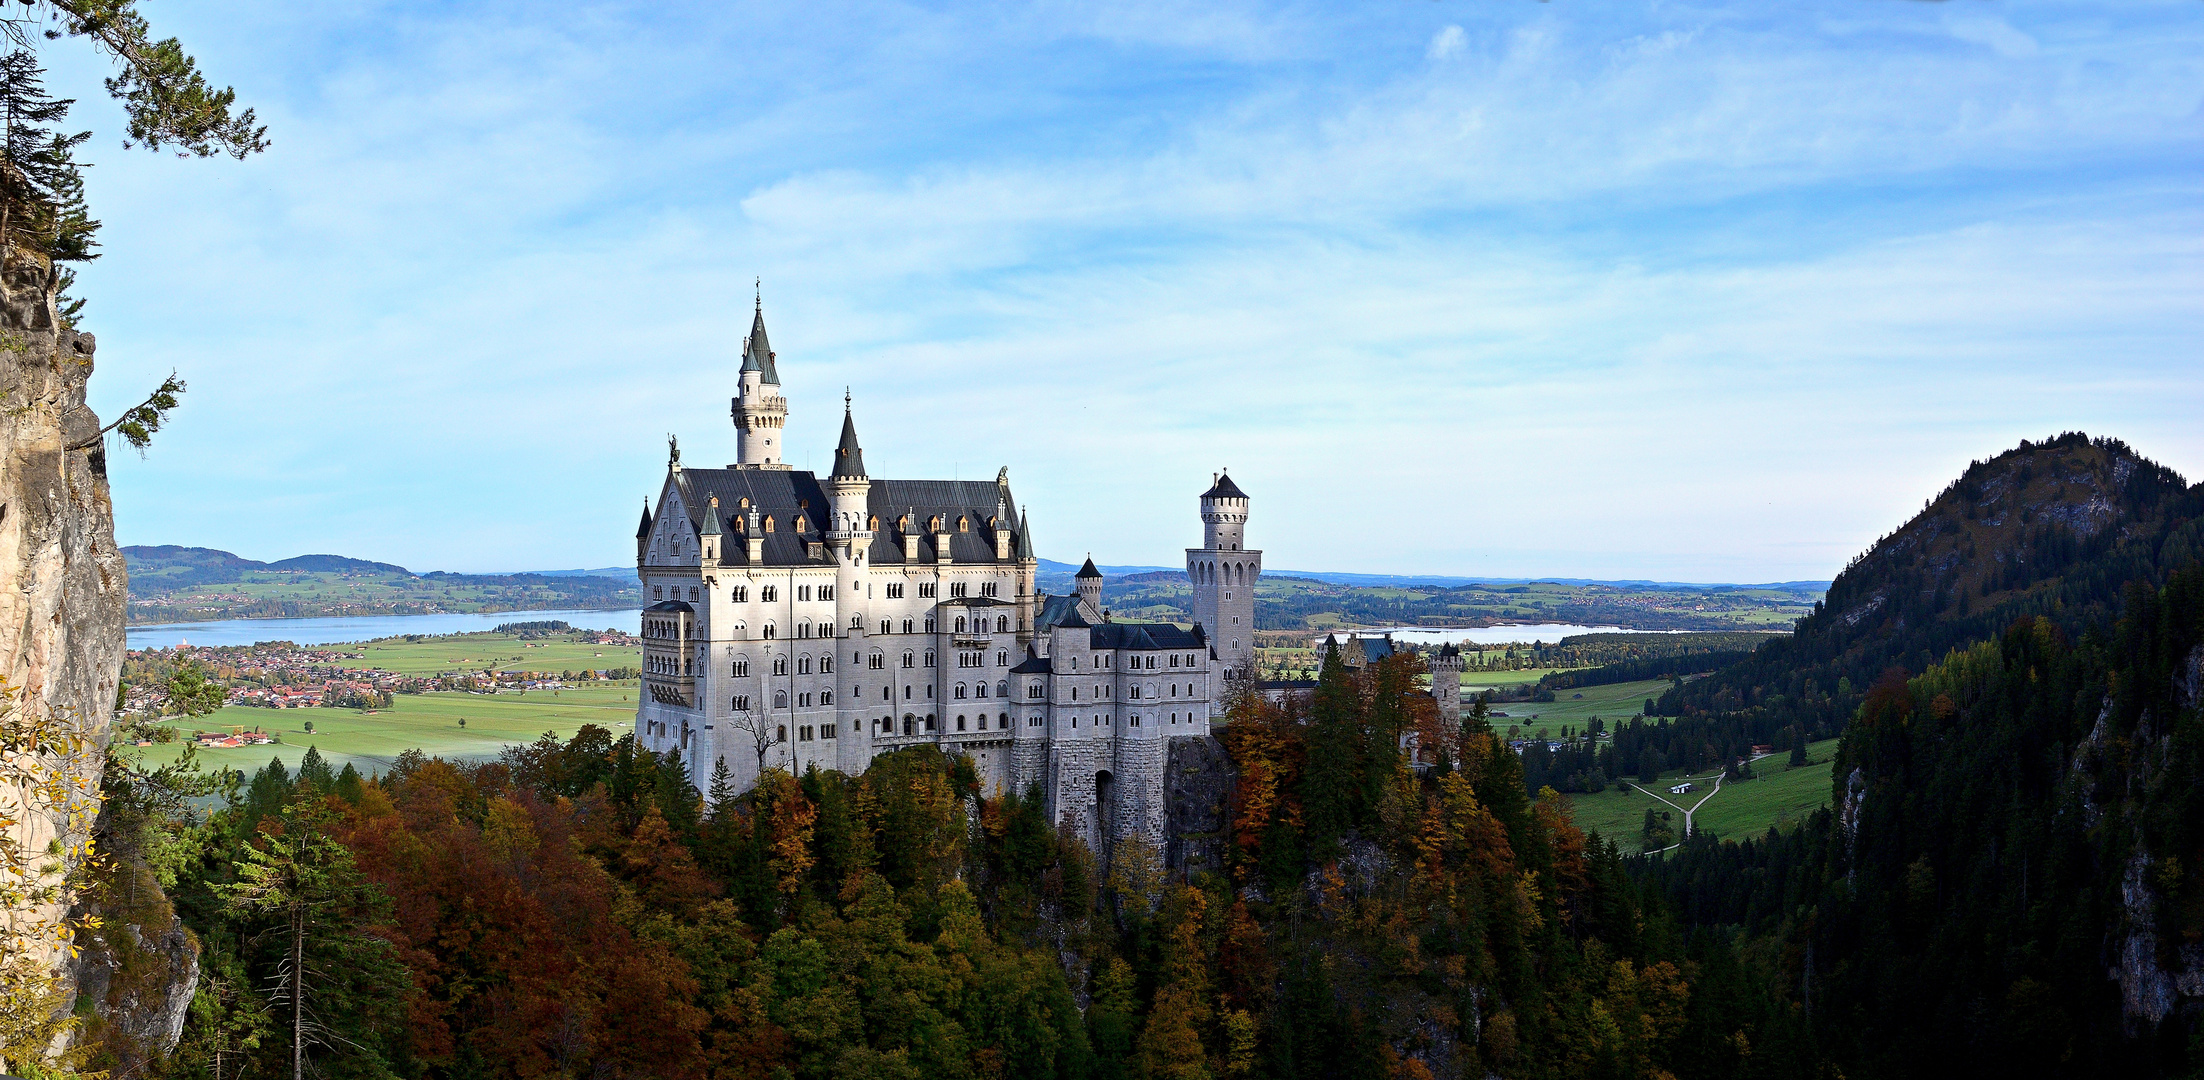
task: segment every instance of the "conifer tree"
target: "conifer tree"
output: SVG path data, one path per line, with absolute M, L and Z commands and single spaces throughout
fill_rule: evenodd
M 1328 644 L 1320 671 L 1308 737 L 1308 761 L 1302 780 L 1302 796 L 1310 856 L 1321 863 L 1338 857 L 1340 835 L 1357 822 L 1363 738 L 1359 729 L 1359 702 L 1351 676 L 1339 656 L 1336 644 Z

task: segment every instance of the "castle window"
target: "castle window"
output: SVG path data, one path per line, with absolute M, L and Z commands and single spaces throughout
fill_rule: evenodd
M 996 620 L 996 632 L 1001 633 L 1008 632 L 1009 629 L 1007 616 L 998 616 Z
M 811 599 L 812 587 L 807 585 L 797 587 L 796 601 L 808 601 Z
M 798 638 L 809 638 L 811 635 L 811 625 L 808 623 L 799 623 L 797 626 L 797 634 Z
M 748 599 L 748 593 L 747 586 L 737 586 L 732 587 L 730 595 L 732 601 L 738 603 L 745 603 Z
M 1079 689 L 1076 687 L 1072 687 L 1070 693 L 1070 698 L 1073 702 L 1079 700 Z
M 925 619 L 924 626 L 924 631 L 929 634 L 935 633 L 936 627 L 936 622 L 934 617 L 929 616 Z
M 962 683 L 957 683 L 954 689 L 954 696 L 958 699 L 964 699 L 967 695 L 967 690 L 966 685 Z
M 975 697 L 980 698 L 985 698 L 988 696 L 987 691 L 987 685 L 983 682 L 976 684 L 975 691 Z
M 788 728 L 784 725 L 776 726 L 776 735 L 777 741 L 786 742 L 788 737 Z
M 810 656 L 798 657 L 797 666 L 797 672 L 800 674 L 807 674 L 811 673 L 812 667 Z
M 747 677 L 749 664 L 746 658 L 735 660 L 732 665 L 731 675 L 738 678 Z
M 732 698 L 731 706 L 734 711 L 741 712 L 745 712 L 749 710 L 749 698 L 745 695 L 737 695 Z
M 930 732 L 936 730 L 935 723 L 935 717 L 930 713 L 925 719 L 925 730 Z
M 653 600 L 663 600 L 663 586 L 653 586 Z
M 699 598 L 698 590 L 695 586 L 688 589 L 688 599 L 691 601 L 697 601 Z
M 813 728 L 809 725 L 799 726 L 799 741 L 808 742 L 813 741 Z
M 772 674 L 779 676 L 785 676 L 788 672 L 787 657 L 776 657 L 773 661 L 773 669 Z
M 775 518 L 771 515 L 766 515 L 763 520 L 764 532 L 771 533 L 775 531 Z
M 768 621 L 763 628 L 763 637 L 768 640 L 776 638 L 777 634 L 777 629 L 774 623 Z
M 1137 714 L 1129 717 L 1129 722 L 1130 726 L 1140 726 L 1140 718 Z
M 826 621 L 822 621 L 817 624 L 817 633 L 820 638 L 832 638 L 834 635 L 833 623 Z
M 956 720 L 956 730 L 962 732 L 966 730 L 966 717 L 960 713 Z
M 924 654 L 924 667 L 931 668 L 935 667 L 935 654 L 933 650 L 927 650 Z
M 963 633 L 966 629 L 966 619 L 960 616 L 955 620 L 954 629 L 956 633 Z
M 905 634 L 909 634 L 913 632 L 913 621 L 910 619 L 903 619 L 901 632 Z
M 967 596 L 968 584 L 961 582 L 956 582 L 951 584 L 950 589 L 950 594 L 952 598 L 961 598 Z
M 878 652 L 873 652 L 868 659 L 868 668 L 872 670 L 880 670 L 884 669 L 885 663 L 885 659 L 884 655 Z
M 831 673 L 833 670 L 833 659 L 831 655 L 822 655 L 819 660 L 819 670 L 823 673 Z
M 879 519 L 877 515 L 873 515 L 868 518 L 868 531 L 873 531 L 877 532 L 879 528 Z
M 850 630 L 857 631 L 862 629 L 863 619 L 861 615 L 853 615 L 851 619 Z
M 761 587 L 760 594 L 761 602 L 770 603 L 777 601 L 777 586 L 771 585 L 766 585 Z
M 819 695 L 819 705 L 833 705 L 833 691 L 822 691 Z
M 1028 699 L 1035 699 L 1043 697 L 1044 693 L 1044 687 L 1038 682 L 1028 685 Z
M 891 633 L 892 624 L 891 620 L 881 619 L 879 634 L 886 635 Z
M 887 598 L 896 599 L 904 598 L 904 587 L 902 583 L 890 583 L 886 585 L 886 594 Z
M 813 702 L 811 693 L 803 693 L 798 695 L 798 707 L 807 708 L 811 706 Z
M 808 523 L 807 518 L 800 514 L 795 517 L 793 527 L 796 532 L 801 533 L 808 530 Z
M 835 586 L 831 585 L 823 585 L 818 587 L 818 599 L 824 601 L 832 601 L 835 597 Z
M 785 690 L 775 691 L 774 700 L 774 707 L 779 709 L 788 707 L 788 696 Z
M 821 737 L 825 739 L 836 739 L 838 732 L 838 725 L 825 725 L 820 728 Z
M 958 532 L 963 533 L 969 532 L 969 521 L 967 517 L 959 516 L 957 523 Z
M 1034 727 L 1041 726 L 1044 720 L 1038 715 L 1029 716 L 1028 725 Z
M 996 689 L 996 693 L 998 697 L 1007 697 L 1009 693 L 1008 685 L 1006 681 L 998 681 Z
M 902 659 L 901 666 L 906 669 L 914 667 L 914 654 L 909 651 L 905 651 L 902 655 Z
M 1008 655 L 1007 651 L 998 651 L 997 658 L 997 667 L 1008 667 Z
M 937 583 L 931 582 L 923 582 L 918 584 L 919 598 L 936 598 L 938 594 L 938 587 Z
M 927 524 L 927 531 L 931 533 L 937 533 L 941 531 L 941 518 L 937 516 L 929 517 Z
M 914 734 L 915 728 L 915 717 L 910 714 L 906 714 L 903 720 L 903 734 L 907 736 Z
M 998 583 L 994 582 L 983 582 L 981 588 L 981 595 L 984 597 L 994 597 L 998 595 Z

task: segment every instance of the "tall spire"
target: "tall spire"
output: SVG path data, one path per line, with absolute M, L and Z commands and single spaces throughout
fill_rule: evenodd
M 866 475 L 862 459 L 862 453 L 854 426 L 849 393 L 845 390 L 845 416 L 838 447 L 835 454 L 835 463 L 829 478 L 862 478 Z
M 761 382 L 778 386 L 779 382 L 774 361 L 774 354 L 770 346 L 762 316 L 762 290 L 755 303 L 753 326 L 743 348 L 742 371 L 758 371 L 761 375 Z
M 640 522 L 636 536 L 638 540 L 648 539 L 653 523 L 653 519 L 647 498 L 644 503 Z
M 699 533 L 700 536 L 719 536 L 723 534 L 720 526 L 720 509 L 717 496 L 713 496 L 706 507 Z

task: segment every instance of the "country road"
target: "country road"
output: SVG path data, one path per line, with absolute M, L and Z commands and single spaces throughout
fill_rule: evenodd
M 1628 783 L 1624 785 L 1647 795 L 1684 814 L 1683 826 L 1678 843 L 1665 848 L 1650 851 L 1643 854 L 1657 854 L 1674 849 L 1692 834 L 1694 812 L 1720 791 L 1721 782 L 1726 773 L 1726 769 L 1710 775 L 1714 785 L 1702 797 L 1687 808 L 1670 801 L 1654 791 L 1642 785 Z M 1775 755 L 1771 753 L 1751 756 L 1747 763 L 1756 762 Z M 1697 782 L 1708 778 L 1702 777 L 1677 777 L 1678 782 Z

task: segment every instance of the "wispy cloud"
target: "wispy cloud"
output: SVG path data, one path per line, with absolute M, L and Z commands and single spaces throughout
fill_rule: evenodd
M 247 9 L 176 2 L 163 12 L 272 121 L 277 150 L 245 166 L 109 155 L 92 177 L 111 253 L 85 275 L 103 348 L 95 404 L 110 411 L 172 365 L 193 381 L 186 409 L 147 460 L 115 467 L 124 541 L 204 543 L 271 557 L 323 549 L 443 568 L 618 563 L 637 499 L 654 489 L 669 429 L 698 461 L 733 452 L 724 412 L 756 274 L 794 404 L 789 446 L 831 447 L 839 388 L 854 385 L 869 460 L 898 473 L 987 475 L 1007 463 L 1050 551 L 1093 550 L 1124 562 L 1175 562 L 1208 470 L 1228 464 L 1258 497 L 1256 529 L 1276 565 L 1462 573 L 1777 578 L 1825 575 L 1975 455 L 2067 427 L 2113 432 L 2191 472 L 2204 466 L 2193 358 L 2204 272 L 2196 197 L 2204 22 L 2185 4 L 2102 13 L 2047 5 L 1961 13 L 1921 4 L 1855 9 L 1841 25 L 1747 7 L 1649 7 L 1617 20 L 1541 4 L 1325 9 L 1256 4 L 807 9 L 684 7 L 658 19 L 606 5 L 553 21 L 520 6 Z

